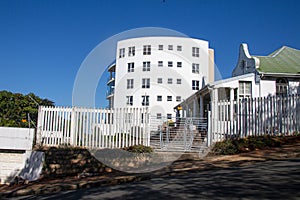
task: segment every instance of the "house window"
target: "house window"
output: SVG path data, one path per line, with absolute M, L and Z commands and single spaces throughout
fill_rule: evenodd
M 239 81 L 239 97 L 242 98 L 247 98 L 251 97 L 252 91 L 252 82 L 248 81 Z
M 176 102 L 181 102 L 181 96 L 176 96 Z
M 177 47 L 177 51 L 182 51 L 182 46 L 178 45 Z
M 167 96 L 167 101 L 172 101 L 172 96 Z
M 177 62 L 177 67 L 180 68 L 182 67 L 182 62 Z
M 199 48 L 197 47 L 192 47 L 192 56 L 195 57 L 199 57 Z
M 168 50 L 173 50 L 173 45 L 168 45 Z
M 192 66 L 192 73 L 200 74 L 199 73 L 199 64 L 193 63 Z
M 132 62 L 133 63 L 128 63 L 128 72 L 134 72 L 134 63 Z
M 159 45 L 158 48 L 158 50 L 163 50 L 163 45 Z
M 143 95 L 142 98 L 142 106 L 149 106 L 149 96 L 147 95 Z
M 278 78 L 276 81 L 276 95 L 282 96 L 286 96 L 288 93 L 288 81 L 286 79 L 282 78 Z
M 167 114 L 167 119 L 170 119 L 168 120 L 172 119 L 172 114 Z
M 151 45 L 144 45 L 143 48 L 143 55 L 151 55 Z
M 162 96 L 160 95 L 157 96 L 157 101 L 162 101 Z
M 142 88 L 148 88 L 146 89 L 150 88 L 150 78 L 145 78 L 143 79 L 142 80 Z
M 161 113 L 157 113 L 156 118 L 158 119 L 162 119 L 162 114 Z
M 134 79 L 127 79 L 127 89 L 133 89 L 134 83 Z
M 168 82 L 166 83 L 171 84 L 172 84 L 173 80 L 172 82 L 172 78 L 168 78 Z
M 126 105 L 131 106 L 133 105 L 133 96 L 126 96 Z
M 148 62 L 143 62 L 143 71 L 150 71 L 150 61 L 146 61 Z
M 173 67 L 173 62 L 172 61 L 168 61 L 168 67 Z
M 131 46 L 133 47 L 129 47 L 128 50 L 128 56 L 135 56 L 135 46 Z
M 199 81 L 197 80 L 192 80 L 192 90 L 199 90 Z
M 163 61 L 158 61 L 158 67 L 163 67 Z
M 177 84 L 181 84 L 182 83 L 182 79 L 177 79 Z
M 162 84 L 163 80 L 162 82 L 162 78 L 158 78 L 157 81 L 158 84 Z
M 119 51 L 119 58 L 121 58 L 125 57 L 125 48 L 120 48 Z

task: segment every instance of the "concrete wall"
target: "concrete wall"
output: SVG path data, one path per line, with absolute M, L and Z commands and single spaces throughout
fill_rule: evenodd
M 34 133 L 34 129 L 22 128 L 2 127 L 0 127 L 0 149 L 22 150 L 30 150 L 32 149 Z

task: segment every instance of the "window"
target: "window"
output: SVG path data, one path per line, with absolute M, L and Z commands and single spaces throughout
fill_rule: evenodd
M 199 81 L 197 80 L 192 80 L 192 90 L 199 90 Z
M 195 57 L 199 57 L 199 48 L 197 47 L 192 47 L 192 56 Z
M 157 81 L 158 84 L 162 84 L 163 80 L 162 82 L 162 78 L 158 78 Z
M 128 50 L 128 56 L 135 56 L 135 46 L 131 46 L 133 47 L 129 47 Z
M 172 101 L 172 96 L 167 96 L 167 101 Z
M 172 114 L 167 114 L 167 119 L 172 119 Z
M 147 62 L 143 62 L 143 71 L 150 71 L 150 63 L 148 60 Z
M 151 55 L 151 45 L 144 45 L 143 48 L 143 55 Z
M 127 79 L 127 89 L 133 89 L 134 79 Z
M 134 72 L 134 63 L 132 62 L 133 63 L 128 63 L 128 72 Z
M 126 105 L 131 106 L 133 105 L 133 96 L 126 96 Z
M 157 101 L 162 101 L 162 96 L 160 95 L 157 96 Z
M 199 73 L 199 64 L 193 63 L 192 66 L 192 73 L 200 74 Z
M 149 106 L 149 96 L 147 95 L 143 95 L 142 98 L 142 106 Z
M 182 62 L 177 62 L 177 67 L 180 68 L 182 67 Z
M 173 45 L 168 45 L 168 50 L 173 50 Z
M 168 61 L 168 67 L 173 67 L 173 62 L 172 61 Z
M 158 61 L 158 67 L 163 67 L 163 61 Z
M 119 51 L 119 58 L 121 58 L 125 57 L 125 48 L 120 48 Z
M 158 48 L 158 50 L 163 50 L 163 45 L 159 45 Z
M 168 78 L 168 84 L 172 84 L 173 80 L 172 82 L 172 78 Z
M 177 51 L 182 51 L 182 46 L 178 45 L 177 47 Z
M 176 96 L 176 102 L 181 102 L 181 96 Z
M 161 113 L 157 113 L 156 118 L 158 119 L 162 119 L 162 114 Z
M 182 79 L 177 79 L 177 84 L 181 84 L 182 83 Z
M 287 95 L 288 91 L 288 82 L 287 80 L 282 78 L 278 78 L 276 81 L 276 95 L 285 96 Z
M 142 80 L 142 88 L 150 88 L 150 78 L 145 78 L 143 79 Z
M 251 85 L 252 83 L 248 81 L 239 81 L 239 97 L 242 98 L 246 98 L 251 97 L 252 91 L 252 85 Z

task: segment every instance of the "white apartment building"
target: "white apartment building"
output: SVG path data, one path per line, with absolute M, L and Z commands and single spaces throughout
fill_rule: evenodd
M 158 118 L 166 117 L 170 119 L 175 116 L 174 107 L 199 90 L 207 84 L 214 81 L 214 50 L 209 47 L 209 43 L 203 40 L 181 37 L 142 37 L 123 40 L 117 43 L 116 62 L 108 68 L 111 76 L 108 81 L 109 90 L 107 96 L 110 107 L 118 108 L 139 107 L 149 107 L 151 116 L 155 116 Z

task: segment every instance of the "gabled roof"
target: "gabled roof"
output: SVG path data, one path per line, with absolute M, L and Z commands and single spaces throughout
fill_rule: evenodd
M 259 67 L 257 68 L 258 72 L 263 73 L 294 74 L 300 74 L 300 51 L 296 49 L 285 46 L 284 46 L 267 56 L 253 56 L 259 59 Z

